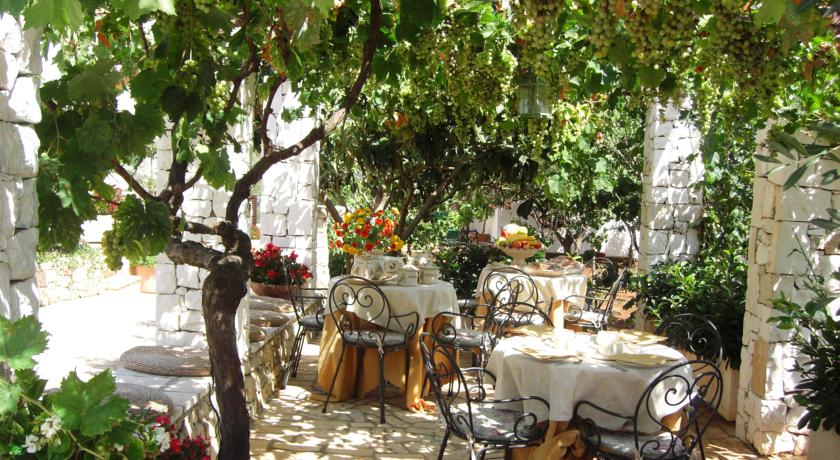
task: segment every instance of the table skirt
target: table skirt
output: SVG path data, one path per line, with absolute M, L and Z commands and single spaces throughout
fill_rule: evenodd
M 384 364 L 385 380 L 403 390 L 406 396 L 406 408 L 413 411 L 422 411 L 434 408 L 434 404 L 423 399 L 425 391 L 422 387 L 425 380 L 419 341 L 419 333 L 431 330 L 433 318 L 428 318 L 419 325 L 417 332 L 409 344 L 410 364 L 409 369 L 408 386 L 405 377 L 405 350 L 391 351 L 385 355 Z M 374 348 L 364 348 L 350 347 L 345 354 L 330 400 L 341 401 L 363 396 L 368 392 L 378 387 L 379 383 L 378 351 Z M 336 325 L 331 317 L 327 317 L 322 336 L 318 364 L 318 384 L 326 392 L 329 388 L 336 370 L 343 345 Z M 355 387 L 356 371 L 359 359 L 363 360 L 358 389 Z M 312 399 L 324 399 L 325 395 L 313 393 Z

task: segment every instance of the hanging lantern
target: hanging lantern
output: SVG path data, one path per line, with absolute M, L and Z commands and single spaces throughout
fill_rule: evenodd
M 523 75 L 518 78 L 517 97 L 517 106 L 518 114 L 523 117 L 547 117 L 551 115 L 548 107 L 546 93 L 546 85 L 538 78 L 532 75 Z

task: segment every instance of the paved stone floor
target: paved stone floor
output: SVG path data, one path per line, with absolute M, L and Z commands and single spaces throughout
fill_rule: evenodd
M 400 406 L 402 399 L 393 387 L 387 388 L 386 423 L 380 427 L 376 393 L 370 393 L 366 399 L 330 404 L 326 414 L 321 413 L 322 403 L 309 400 L 315 378 L 318 346 L 307 343 L 297 378 L 291 379 L 286 389 L 282 390 L 252 427 L 251 446 L 252 458 L 263 459 L 435 459 L 443 432 L 436 413 L 411 413 Z M 767 458 L 755 454 L 752 449 L 734 437 L 734 424 L 717 419 L 704 437 L 708 459 L 747 460 Z M 464 459 L 468 458 L 465 442 L 450 438 L 445 458 Z M 501 454 L 488 454 L 487 458 L 502 458 Z M 785 460 L 791 460 L 795 457 L 784 457 Z

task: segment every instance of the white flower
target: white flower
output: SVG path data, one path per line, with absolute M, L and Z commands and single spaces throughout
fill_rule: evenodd
M 170 444 L 170 435 L 164 427 L 155 427 L 152 431 L 156 443 L 160 445 L 160 452 L 163 453 L 169 448 Z
M 25 439 L 24 447 L 26 448 L 27 453 L 31 454 L 36 452 L 42 448 L 39 437 L 35 435 L 27 435 Z
M 118 452 L 122 452 L 124 448 L 124 446 L 120 444 L 114 444 L 114 449 Z
M 48 418 L 41 424 L 40 429 L 41 434 L 46 438 L 50 439 L 59 431 L 61 427 L 59 418 L 56 414 Z

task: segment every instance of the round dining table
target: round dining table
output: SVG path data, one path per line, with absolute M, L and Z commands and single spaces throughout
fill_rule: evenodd
M 405 363 L 405 354 L 401 352 L 390 353 L 385 356 L 385 380 L 403 389 L 406 395 L 406 407 L 411 410 L 423 410 L 429 405 L 423 399 L 423 380 L 424 371 L 419 343 L 419 333 L 431 330 L 433 317 L 442 312 L 458 312 L 456 291 L 451 283 L 444 281 L 439 281 L 432 284 L 420 284 L 413 286 L 405 286 L 392 283 L 378 285 L 387 299 L 393 314 L 398 315 L 414 312 L 418 313 L 420 319 L 417 332 L 409 344 L 410 360 L 409 375 L 407 383 L 404 375 Z M 332 401 L 339 401 L 361 396 L 379 385 L 378 368 L 378 351 L 374 349 L 360 349 L 353 347 L 346 354 L 337 378 L 331 398 Z M 343 345 L 334 320 L 328 315 L 324 325 L 318 363 L 318 383 L 321 388 L 328 389 L 334 376 Z M 331 293 L 334 284 L 343 277 L 333 277 L 328 284 Z M 361 376 L 356 387 L 356 369 L 358 365 L 362 366 Z M 359 312 L 359 321 L 366 322 L 364 312 Z M 321 395 L 313 394 L 315 399 L 320 399 Z M 347 311 L 354 312 L 351 306 Z
M 541 336 L 511 336 L 500 341 L 489 356 L 487 369 L 496 376 L 494 398 L 503 399 L 524 396 L 538 396 L 549 402 L 549 410 L 536 403 L 527 403 L 523 409 L 534 413 L 540 421 L 547 421 L 551 424 L 544 445 L 517 453 L 516 458 L 540 459 L 549 458 L 559 449 L 581 447 L 577 432 L 571 437 L 566 431 L 578 402 L 587 401 L 625 416 L 633 416 L 637 403 L 647 387 L 662 371 L 685 359 L 680 351 L 661 344 L 651 344 L 638 347 L 635 352 L 660 356 L 669 361 L 658 365 L 637 365 L 613 361 L 599 354 L 592 334 L 575 333 L 577 356 L 573 359 L 550 359 L 535 357 L 532 350 L 536 348 L 548 348 L 552 346 L 550 332 Z M 670 388 L 666 385 L 658 385 L 650 397 L 653 416 L 658 420 L 663 420 L 681 408 L 665 403 L 665 392 Z M 591 419 L 600 427 L 610 430 L 633 430 L 626 421 L 607 416 L 583 406 L 580 415 Z M 660 428 L 650 422 L 639 427 L 641 431 L 652 432 Z M 694 380 L 688 367 L 679 368 L 679 373 L 689 381 Z
M 580 272 L 555 272 L 543 270 L 534 270 L 529 267 L 508 266 L 503 264 L 494 263 L 484 267 L 479 276 L 477 286 L 477 303 L 488 303 L 494 294 L 492 282 L 485 288 L 485 281 L 490 273 L 494 270 L 509 267 L 522 269 L 533 280 L 538 292 L 541 301 L 552 300 L 551 319 L 555 327 L 563 327 L 564 300 L 570 296 L 585 296 L 587 287 L 587 277 Z M 505 279 L 513 275 L 502 273 Z M 486 288 L 491 292 L 485 292 Z

